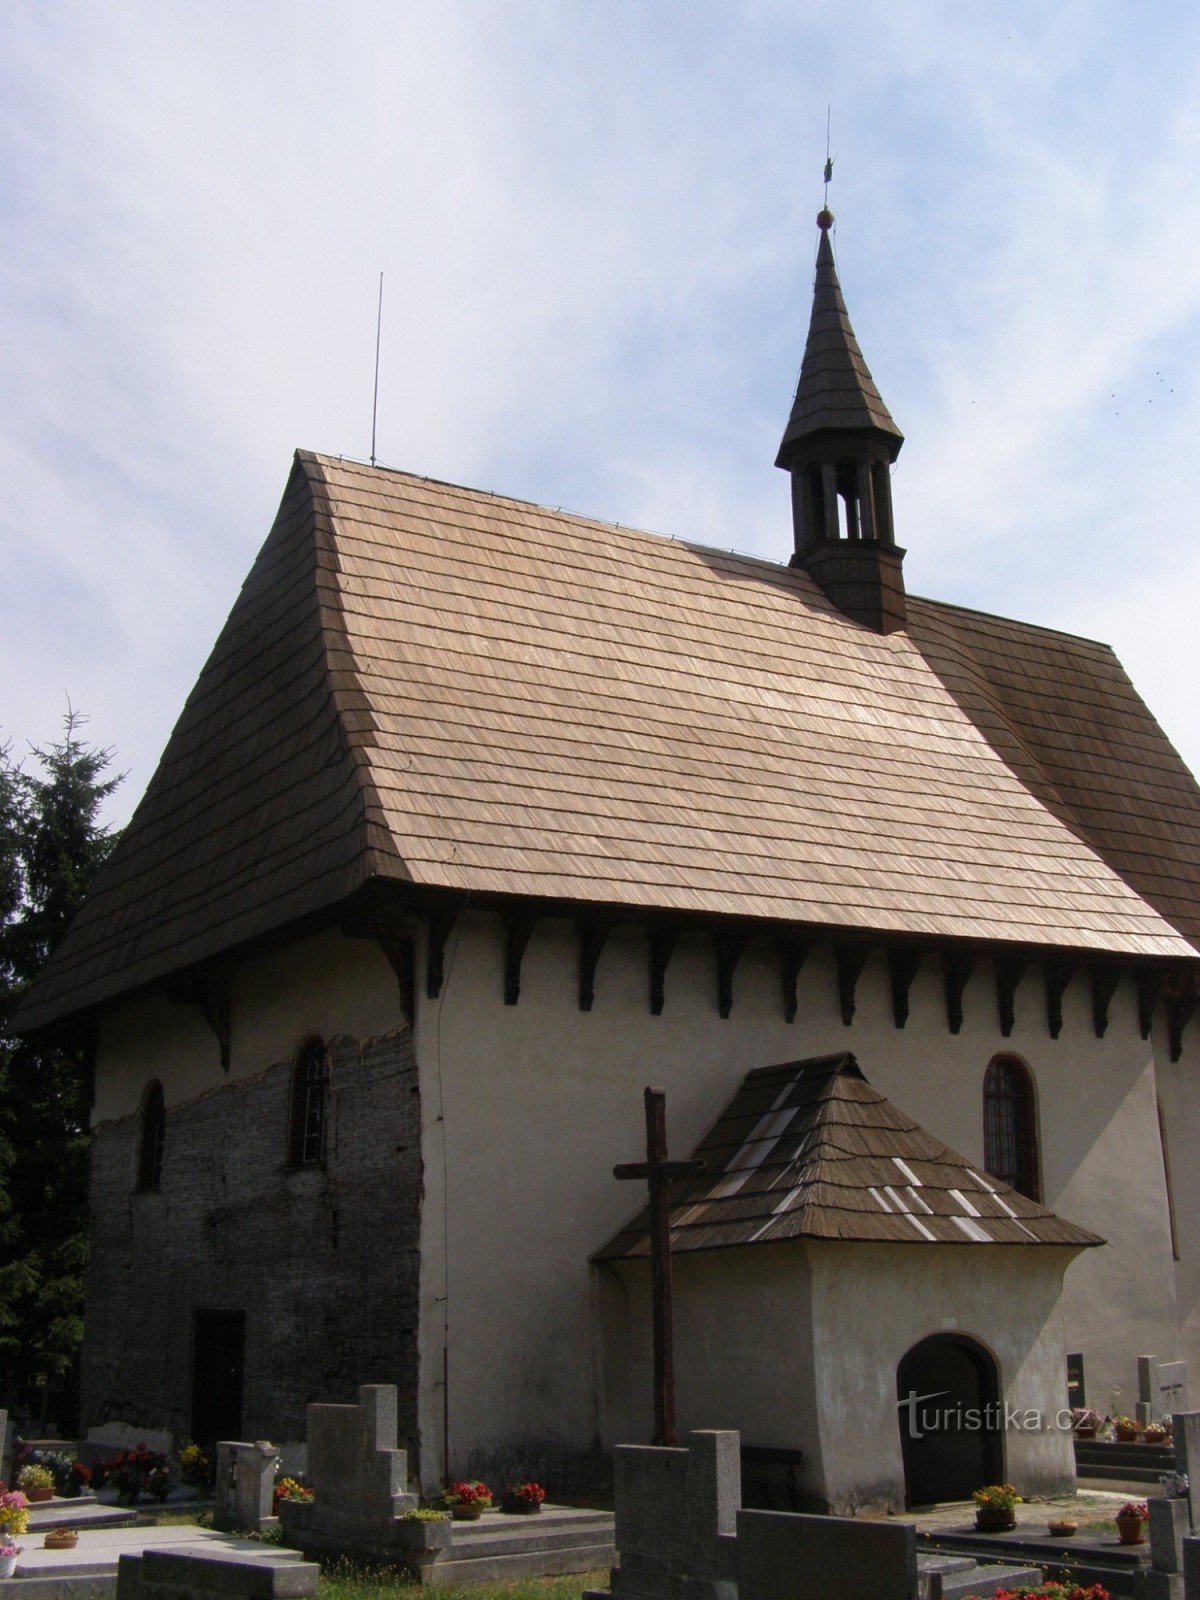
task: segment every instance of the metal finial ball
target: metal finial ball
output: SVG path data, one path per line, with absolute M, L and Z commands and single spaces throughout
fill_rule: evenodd
M 817 220 L 817 226 L 821 231 L 826 232 L 831 228 L 835 220 L 832 212 L 828 208 L 824 208 L 818 213 Z

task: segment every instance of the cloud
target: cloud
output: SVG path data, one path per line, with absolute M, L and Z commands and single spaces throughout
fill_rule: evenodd
M 138 793 L 267 528 L 295 445 L 365 456 L 369 447 L 377 272 L 386 273 L 379 455 L 387 463 L 784 560 L 790 545 L 785 481 L 771 467 L 804 343 L 826 106 L 832 100 L 841 276 L 868 360 L 907 438 L 894 489 L 914 589 L 1059 626 L 1105 626 L 1128 640 L 1181 747 L 1200 763 L 1200 725 L 1178 685 L 1197 665 L 1187 636 L 1174 680 L 1137 641 L 1165 632 L 1153 596 L 1178 574 L 1190 534 L 1186 465 L 1200 415 L 1198 301 L 1197 25 L 1177 17 L 1066 5 L 855 7 L 756 3 L 564 7 L 527 0 L 349 3 L 332 13 L 314 0 L 101 10 L 68 0 L 52 8 L 18 2 L 0 20 L 0 191 L 7 245 L 0 267 L 0 447 L 6 735 L 46 740 L 69 692 L 132 771 L 124 806 Z

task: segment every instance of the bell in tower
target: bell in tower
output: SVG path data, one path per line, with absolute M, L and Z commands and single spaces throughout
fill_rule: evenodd
M 905 625 L 906 616 L 902 563 L 904 552 L 894 541 L 889 471 L 904 441 L 873 381 L 854 335 L 836 273 L 830 234 L 834 218 L 826 208 L 817 217 L 820 233 L 811 321 L 794 403 L 775 464 L 791 474 L 795 551 L 790 564 L 806 569 L 840 611 L 878 632 L 889 633 Z

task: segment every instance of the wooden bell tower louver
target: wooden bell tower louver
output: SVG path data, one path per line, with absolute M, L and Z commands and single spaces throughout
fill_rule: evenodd
M 833 214 L 823 209 L 817 220 L 820 234 L 811 320 L 796 395 L 775 464 L 791 474 L 795 551 L 790 564 L 807 570 L 841 612 L 880 633 L 890 633 L 905 625 L 906 609 L 902 570 L 903 551 L 894 540 L 889 470 L 904 442 L 869 372 L 852 329 L 836 273 L 830 236 Z

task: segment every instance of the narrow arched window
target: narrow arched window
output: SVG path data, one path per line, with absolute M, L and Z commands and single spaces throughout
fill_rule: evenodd
M 1040 1201 L 1034 1084 L 1028 1069 L 1016 1057 L 995 1058 L 988 1066 L 984 1082 L 984 1138 L 985 1166 L 988 1172 L 1032 1200 Z
M 290 1115 L 289 1162 L 294 1167 L 321 1163 L 325 1159 L 327 1108 L 329 1077 L 327 1053 L 322 1039 L 314 1038 L 302 1046 L 296 1060 L 293 1074 Z
M 148 1085 L 143 1099 L 139 1143 L 137 1186 L 140 1191 L 154 1191 L 161 1187 L 165 1138 L 165 1107 L 162 1086 L 156 1079 Z

